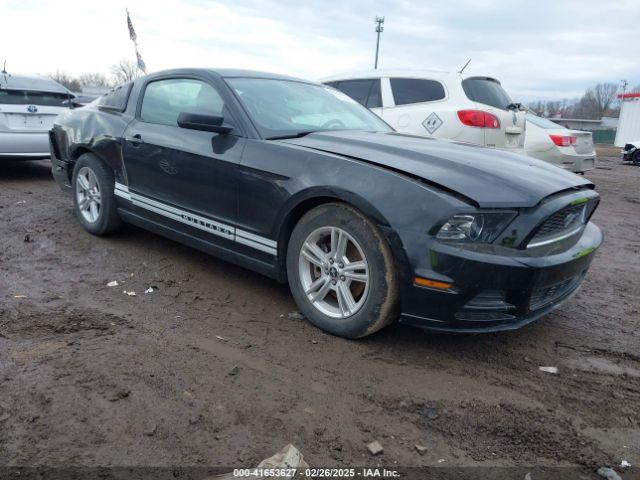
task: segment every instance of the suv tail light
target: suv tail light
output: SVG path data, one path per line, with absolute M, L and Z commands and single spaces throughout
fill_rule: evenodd
M 576 144 L 577 142 L 577 137 L 573 136 L 555 135 L 549 135 L 550 138 L 556 146 L 572 146 Z
M 490 113 L 479 110 L 459 110 L 457 113 L 460 120 L 464 125 L 469 126 L 483 128 L 496 129 L 500 128 L 500 122 L 497 116 Z

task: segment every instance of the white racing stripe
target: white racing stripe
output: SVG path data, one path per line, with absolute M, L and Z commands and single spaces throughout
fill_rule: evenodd
M 277 242 L 273 240 L 239 229 L 235 227 L 200 216 L 157 201 L 145 196 L 136 193 L 130 192 L 127 186 L 116 182 L 114 191 L 115 195 L 132 202 L 132 204 L 179 222 L 207 232 L 236 242 L 267 253 L 276 256 L 277 254 Z

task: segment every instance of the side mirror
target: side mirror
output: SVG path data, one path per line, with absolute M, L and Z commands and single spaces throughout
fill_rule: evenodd
M 212 132 L 222 134 L 229 134 L 233 129 L 233 127 L 229 125 L 224 125 L 224 118 L 221 116 L 193 113 L 183 112 L 179 114 L 177 121 L 179 127 L 188 129 Z

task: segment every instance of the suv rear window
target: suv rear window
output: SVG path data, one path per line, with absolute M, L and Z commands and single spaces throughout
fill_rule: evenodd
M 23 90 L 10 90 L 0 89 L 0 104 L 23 105 L 53 106 L 60 107 L 64 107 L 68 106 L 68 101 L 71 95 L 55 92 L 39 92 Z
M 468 98 L 475 102 L 481 103 L 505 110 L 508 105 L 512 103 L 512 100 L 497 80 L 482 78 L 469 78 L 462 81 L 462 86 L 465 93 Z
M 327 82 L 328 85 L 341 91 L 362 105 L 368 108 L 378 108 L 382 106 L 380 84 L 380 79 L 358 79 L 356 80 L 350 80 Z
M 126 108 L 130 91 L 132 86 L 132 82 L 128 82 L 118 86 L 113 89 L 102 96 L 99 101 L 98 104 L 107 108 L 119 111 L 124 111 Z
M 423 79 L 397 78 L 390 78 L 391 87 L 396 105 L 403 105 L 441 100 L 445 98 L 445 91 L 443 85 L 438 81 Z

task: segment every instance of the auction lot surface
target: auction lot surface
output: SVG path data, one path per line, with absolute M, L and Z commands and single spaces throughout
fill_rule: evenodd
M 71 199 L 58 190 L 50 175 L 48 162 L 0 164 L 0 465 L 158 466 L 183 465 L 253 466 L 290 442 L 300 449 L 311 466 L 367 465 L 408 466 L 573 466 L 590 478 L 599 466 L 612 465 L 624 476 L 619 462 L 640 463 L 640 168 L 621 164 L 618 158 L 600 158 L 597 169 L 586 175 L 596 183 L 603 200 L 593 220 L 605 231 L 605 240 L 579 293 L 558 310 L 537 323 L 514 332 L 473 336 L 440 335 L 396 325 L 357 343 L 329 336 L 289 313 L 296 310 L 287 287 L 132 226 L 108 238 L 96 238 L 84 232 L 72 214 Z M 371 440 L 379 440 L 385 452 L 373 458 L 365 447 Z M 559 374 L 541 372 L 539 366 L 558 366 Z M 414 445 L 427 447 L 422 456 Z M 118 287 L 106 286 L 117 279 Z

